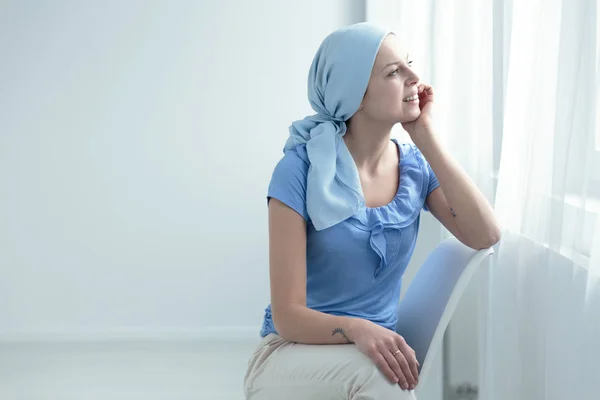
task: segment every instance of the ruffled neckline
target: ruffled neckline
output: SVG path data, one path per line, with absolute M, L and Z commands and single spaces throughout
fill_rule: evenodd
M 379 223 L 383 223 L 387 227 L 401 228 L 410 225 L 419 216 L 423 204 L 424 194 L 427 190 L 428 182 L 425 178 L 429 176 L 424 159 L 418 156 L 415 145 L 408 143 L 400 143 L 393 137 L 391 140 L 396 144 L 399 150 L 400 158 L 398 166 L 399 170 L 399 182 L 395 196 L 388 204 L 376 207 L 369 207 L 365 205 L 357 212 L 347 220 L 362 229 L 368 230 Z M 306 144 L 295 146 L 294 151 L 309 167 L 310 163 L 307 155 Z
M 382 206 L 371 208 L 365 206 L 346 221 L 359 229 L 370 232 L 370 246 L 380 258 L 380 262 L 374 273 L 374 279 L 378 278 L 397 257 L 397 251 L 396 246 L 388 247 L 388 239 L 395 243 L 401 240 L 402 233 L 401 229 L 414 223 L 419 216 L 423 205 L 423 194 L 427 189 L 428 182 L 425 178 L 427 174 L 427 169 L 420 157 L 417 157 L 414 146 L 410 144 L 399 144 L 396 140 L 392 139 L 398 147 L 400 152 L 399 171 L 399 181 L 397 193 L 389 203 Z
M 382 224 L 386 227 L 402 228 L 411 224 L 420 214 L 422 206 L 422 193 L 427 190 L 427 183 L 424 178 L 424 166 L 421 161 L 416 155 L 412 145 L 408 144 L 399 144 L 396 139 L 391 139 L 398 147 L 400 155 L 399 166 L 399 182 L 397 191 L 395 196 L 388 204 L 377 207 L 367 207 L 365 206 L 349 219 L 349 222 L 361 225 L 363 229 L 371 230 L 377 225 Z

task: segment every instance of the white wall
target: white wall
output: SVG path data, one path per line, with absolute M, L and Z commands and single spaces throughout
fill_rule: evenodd
M 244 1 L 111 1 L 84 5 L 75 0 L 24 2 L 13 0 L 0 3 L 0 266 L 0 339 L 91 338 L 157 336 L 257 336 L 269 298 L 267 232 L 265 195 L 272 168 L 280 158 L 290 122 L 312 112 L 306 97 L 306 78 L 311 60 L 322 39 L 332 30 L 364 19 L 364 0 Z M 405 278 L 403 294 L 420 264 L 439 240 L 439 224 L 425 213 L 415 253 Z M 427 398 L 441 398 L 439 362 L 424 392 Z
M 0 332 L 5 338 L 47 334 L 88 335 L 170 332 L 210 333 L 212 329 L 238 329 L 257 335 L 269 297 L 267 253 L 266 190 L 273 166 L 279 160 L 290 122 L 312 112 L 306 97 L 306 79 L 311 59 L 324 36 L 337 27 L 364 20 L 364 0 L 308 1 L 114 1 L 84 4 L 73 0 L 25 2 L 14 0 L 0 4 L 0 219 Z

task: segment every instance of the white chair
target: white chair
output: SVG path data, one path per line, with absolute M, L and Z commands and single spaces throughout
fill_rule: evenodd
M 418 271 L 399 305 L 396 331 L 405 338 L 407 342 L 415 351 L 421 367 L 419 378 L 419 386 L 426 380 L 436 353 L 442 346 L 444 334 L 458 303 L 474 274 L 485 258 L 494 253 L 493 248 L 474 250 L 466 246 L 455 238 L 451 237 L 442 241 L 430 254 Z

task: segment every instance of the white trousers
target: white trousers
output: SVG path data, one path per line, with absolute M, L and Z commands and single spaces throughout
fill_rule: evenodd
M 414 391 L 404 390 L 397 384 L 391 383 L 379 370 L 376 365 L 353 344 L 327 345 L 313 345 L 301 344 L 288 341 L 275 334 L 270 334 L 263 339 L 250 359 L 244 381 L 244 390 L 247 400 L 389 400 L 416 400 Z

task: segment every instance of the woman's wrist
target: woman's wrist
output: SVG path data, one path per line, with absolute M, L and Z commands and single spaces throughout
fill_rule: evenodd
M 416 135 L 411 137 L 411 139 L 416 146 L 430 163 L 435 157 L 444 151 L 444 147 L 443 143 L 434 131 L 425 131 L 420 135 Z
M 367 320 L 359 318 L 350 318 L 350 321 L 348 325 L 348 332 L 347 336 L 350 341 L 354 343 L 355 343 L 357 338 L 360 334 L 361 331 L 363 327 L 371 322 Z

